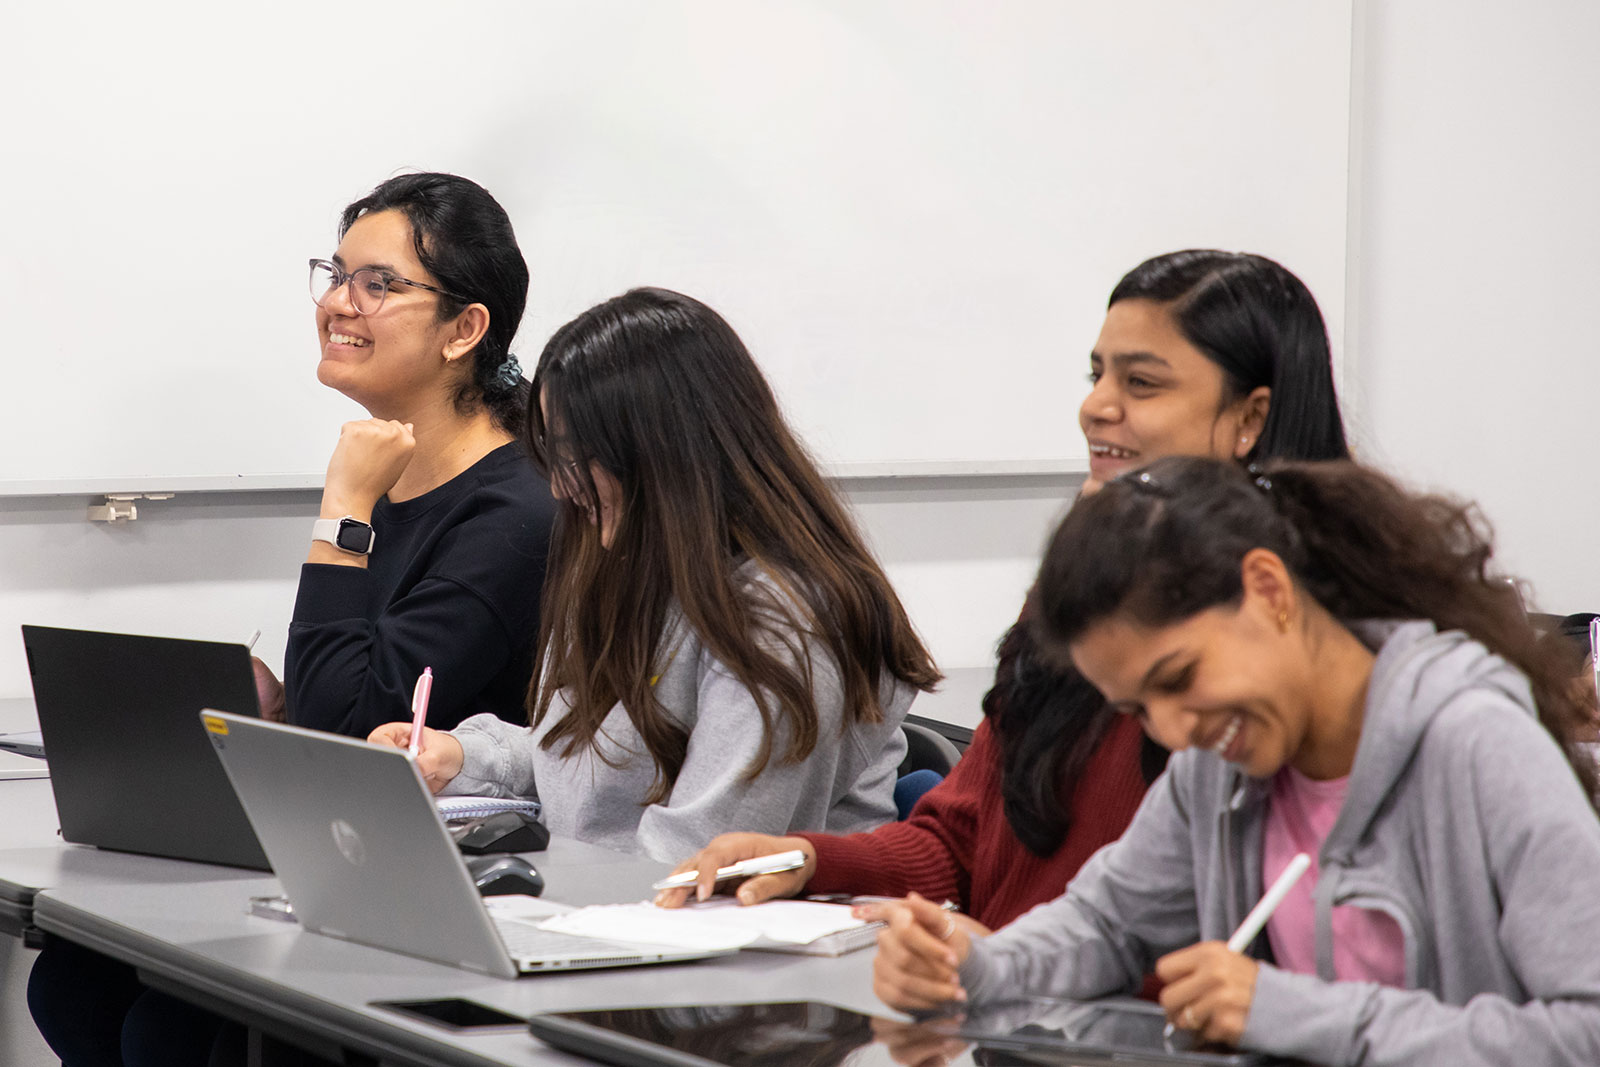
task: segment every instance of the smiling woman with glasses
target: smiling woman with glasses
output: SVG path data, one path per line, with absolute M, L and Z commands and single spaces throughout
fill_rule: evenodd
M 424 666 L 436 675 L 429 720 L 446 727 L 481 711 L 517 718 L 527 681 L 553 503 L 513 438 L 526 410 L 528 387 L 509 348 L 525 306 L 528 273 L 506 214 L 485 190 L 464 178 L 442 174 L 411 174 L 391 179 L 344 211 L 335 253 L 308 261 L 321 350 L 318 378 L 365 406 L 373 418 L 345 425 L 333 455 L 290 630 L 283 691 L 286 716 L 297 724 L 359 735 L 391 717 L 390 707 L 405 705 Z M 264 707 L 279 703 L 264 668 Z
M 435 675 L 427 722 L 446 729 L 477 713 L 522 720 L 555 502 L 516 436 L 526 417 L 529 388 L 509 347 L 524 311 L 529 275 L 506 212 L 483 188 L 457 175 L 422 173 L 393 177 L 344 210 L 333 255 L 309 261 L 319 347 L 318 379 L 360 403 L 372 417 L 344 425 L 332 454 L 290 625 L 283 684 L 255 660 L 263 716 L 362 737 L 407 704 L 425 666 Z M 67 1064 L 207 1063 L 221 1021 L 186 1004 L 144 989 L 130 967 L 55 939 L 40 954 L 29 985 L 29 1003 L 44 1038 Z

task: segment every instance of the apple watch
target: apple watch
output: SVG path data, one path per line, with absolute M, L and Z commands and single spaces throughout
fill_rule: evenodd
M 375 542 L 374 530 L 370 524 L 347 515 L 338 519 L 319 519 L 314 522 L 312 530 L 312 540 L 328 542 L 346 553 L 365 556 L 371 552 Z

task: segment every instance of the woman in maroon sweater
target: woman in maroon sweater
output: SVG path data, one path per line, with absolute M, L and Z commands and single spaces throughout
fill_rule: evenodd
M 1003 638 L 997 674 L 971 747 L 949 777 L 924 795 L 907 820 L 849 836 L 724 834 L 678 868 L 701 872 L 695 889 L 664 891 L 657 902 L 670 907 L 712 893 L 714 869 L 739 860 L 797 848 L 807 854 L 804 869 L 749 879 L 736 888 L 742 903 L 807 892 L 929 897 L 955 901 L 972 926 L 994 929 L 1060 892 L 1090 854 L 1120 836 L 1166 756 L 1147 741 L 1136 723 L 1118 717 L 1080 676 L 1044 667 L 1021 619 Z M 1104 326 L 1089 359 L 1092 390 L 1078 413 L 1091 455 L 1085 493 L 1120 473 L 1168 455 L 1232 457 L 1245 464 L 1270 458 L 1325 459 L 1349 457 L 1332 380 L 1327 331 L 1312 295 L 1294 275 L 1270 260 L 1246 254 L 1191 250 L 1154 257 L 1124 276 L 1112 293 Z
M 1137 723 L 1120 715 L 1089 727 L 1098 740 L 1082 769 L 1062 781 L 1072 785 L 1065 809 L 1076 814 L 1057 846 L 1036 851 L 1011 828 L 1004 803 L 1004 746 L 995 738 L 1006 735 L 1013 717 L 1005 702 L 1025 703 L 1064 678 L 1059 675 L 1018 683 L 1018 669 L 1040 671 L 1038 665 L 1022 666 L 1032 650 L 1025 623 L 1020 619 L 1003 640 L 996 684 L 984 699 L 985 716 L 967 751 L 950 775 L 925 795 L 905 821 L 888 824 L 872 832 L 848 835 L 800 834 L 812 847 L 815 869 L 805 887 L 811 893 L 901 896 L 912 890 L 931 899 L 957 901 L 964 913 L 989 929 L 999 928 L 1062 889 L 1096 848 L 1119 837 L 1143 797 L 1149 780 L 1164 764 L 1165 752 L 1148 743 Z M 1058 707 L 1067 707 L 1071 696 L 1057 692 Z M 1040 839 L 1042 820 L 1027 826 Z

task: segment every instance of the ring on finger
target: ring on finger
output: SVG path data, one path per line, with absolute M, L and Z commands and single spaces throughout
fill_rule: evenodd
M 1200 1028 L 1194 1014 L 1191 1006 L 1186 1005 L 1181 1014 L 1181 1018 L 1185 1029 L 1193 1031 Z

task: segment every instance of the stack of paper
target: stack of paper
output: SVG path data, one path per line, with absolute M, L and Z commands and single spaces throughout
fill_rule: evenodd
M 664 909 L 648 903 L 583 907 L 543 921 L 540 927 L 583 936 L 621 939 L 706 949 L 735 943 L 739 947 L 835 956 L 873 943 L 881 924 L 855 919 L 847 905 L 802 901 L 771 901 L 743 907 L 730 897 L 716 897 L 678 909 Z

